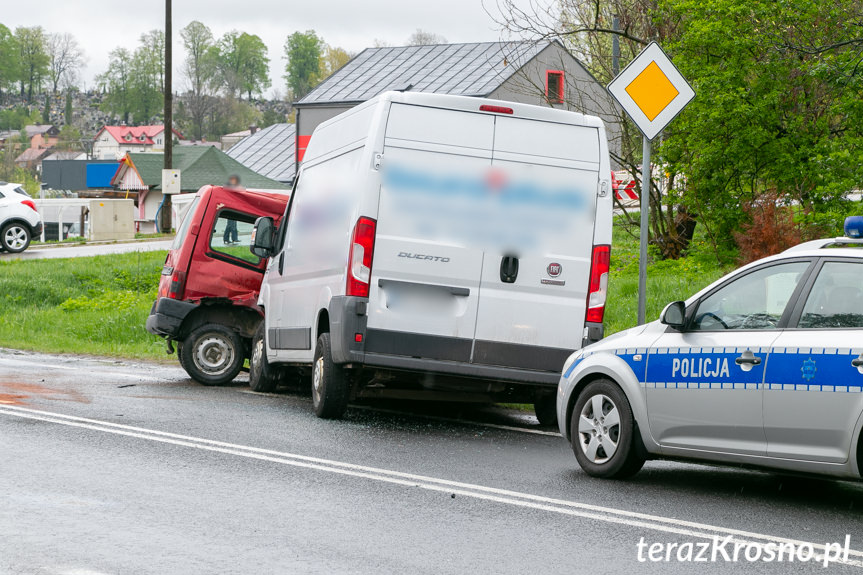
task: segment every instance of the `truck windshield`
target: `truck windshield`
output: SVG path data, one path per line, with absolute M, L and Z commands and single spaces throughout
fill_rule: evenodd
M 172 249 L 179 249 L 183 243 L 190 227 L 194 216 L 193 215 L 200 198 L 197 195 L 190 204 L 180 226 L 177 231 L 174 241 L 172 245 Z

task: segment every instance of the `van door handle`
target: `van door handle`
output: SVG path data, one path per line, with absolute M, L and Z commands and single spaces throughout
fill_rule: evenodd
M 279 258 L 279 262 L 278 267 L 280 276 L 281 275 L 283 275 L 284 264 L 285 254 L 284 256 L 284 251 L 282 251 Z
M 500 278 L 503 283 L 515 283 L 518 274 L 519 262 L 518 258 L 513 256 L 504 256 L 501 261 L 500 272 Z

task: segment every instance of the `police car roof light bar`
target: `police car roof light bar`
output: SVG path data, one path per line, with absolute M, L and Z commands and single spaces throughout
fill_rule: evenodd
M 856 239 L 863 238 L 863 216 L 850 216 L 845 219 L 844 226 L 844 232 L 846 237 Z

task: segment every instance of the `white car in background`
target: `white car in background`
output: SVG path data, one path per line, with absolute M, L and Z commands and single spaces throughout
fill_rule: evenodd
M 42 221 L 35 204 L 20 184 L 0 182 L 0 251 L 15 253 L 23 252 L 29 245 L 32 237 L 40 235 L 42 230 Z

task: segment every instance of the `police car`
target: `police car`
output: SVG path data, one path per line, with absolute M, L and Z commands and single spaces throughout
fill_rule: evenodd
M 863 469 L 863 217 L 846 219 L 844 237 L 808 242 L 743 267 L 712 284 L 685 302 L 670 302 L 657 321 L 610 336 L 569 356 L 558 387 L 557 410 L 562 434 L 570 441 L 579 464 L 590 476 L 618 478 L 635 474 L 649 458 L 666 458 L 710 461 L 860 479 Z

